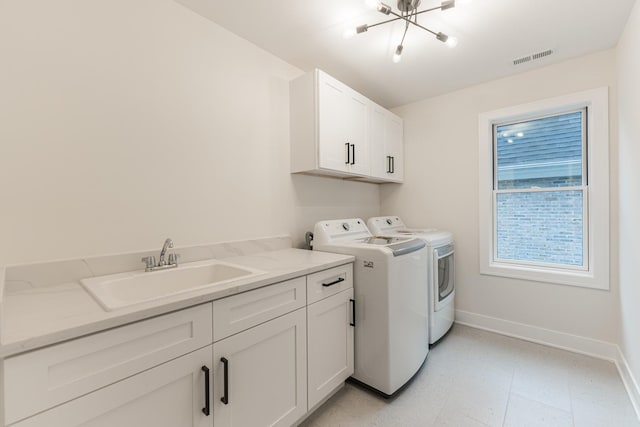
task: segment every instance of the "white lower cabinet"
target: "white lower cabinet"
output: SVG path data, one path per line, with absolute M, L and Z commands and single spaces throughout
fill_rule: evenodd
M 290 426 L 295 424 L 353 373 L 352 282 L 352 264 L 347 264 L 231 296 L 208 303 L 17 355 L 2 361 L 1 406 L 5 410 L 0 426 L 21 427 L 235 427 Z
M 212 347 L 208 346 L 81 397 L 31 417 L 13 425 L 17 427 L 138 427 L 143 426 L 166 427 L 211 427 L 213 423 L 213 414 L 207 416 L 203 411 L 206 406 L 206 372 L 201 367 L 211 368 Z
M 306 375 L 307 361 L 306 338 L 306 309 L 302 308 L 214 343 L 214 382 L 213 401 L 214 427 L 229 427 L 290 426 L 307 412 L 307 388 Z
M 354 368 L 354 336 L 353 289 L 348 289 L 308 306 L 307 311 L 308 333 L 308 405 L 310 410 L 321 401 L 353 374 Z

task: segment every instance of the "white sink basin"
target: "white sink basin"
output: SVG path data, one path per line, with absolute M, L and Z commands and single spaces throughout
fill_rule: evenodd
M 154 300 L 198 289 L 225 284 L 265 273 L 262 271 L 215 260 L 183 264 L 176 268 L 151 272 L 137 271 L 84 279 L 80 282 L 85 288 L 101 305 L 105 310 L 110 311 L 131 305 Z

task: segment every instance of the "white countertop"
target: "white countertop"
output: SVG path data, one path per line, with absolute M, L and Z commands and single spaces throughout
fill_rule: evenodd
M 248 278 L 192 291 L 141 304 L 137 304 L 110 312 L 103 309 L 77 280 L 55 285 L 16 290 L 5 294 L 2 303 L 2 321 L 0 325 L 0 359 L 45 346 L 192 306 L 293 278 L 352 262 L 353 256 L 289 248 L 231 257 L 224 257 L 224 261 L 267 272 L 257 277 Z

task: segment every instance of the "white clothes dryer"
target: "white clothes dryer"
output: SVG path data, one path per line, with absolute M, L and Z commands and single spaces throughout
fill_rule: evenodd
M 443 337 L 453 324 L 455 317 L 454 243 L 452 233 L 443 230 L 431 229 L 408 229 L 398 216 L 388 216 L 370 218 L 367 223 L 370 230 L 374 235 L 401 236 L 407 236 L 419 238 L 425 242 L 429 253 L 428 272 L 429 316 L 429 343 L 433 344 Z
M 354 266 L 355 329 L 354 362 L 354 373 L 352 378 L 388 397 L 396 392 L 411 379 L 424 363 L 428 352 L 427 305 L 427 293 L 423 283 L 427 279 L 425 266 L 427 262 L 426 244 L 422 240 L 409 237 L 373 237 L 362 219 L 349 219 L 321 221 L 315 225 L 313 233 L 313 250 L 353 255 L 357 257 Z

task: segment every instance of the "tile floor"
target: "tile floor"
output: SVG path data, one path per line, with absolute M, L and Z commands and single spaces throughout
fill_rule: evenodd
M 349 383 L 303 423 L 300 427 L 413 426 L 420 427 L 439 426 L 471 427 L 490 426 L 519 427 L 553 427 L 557 426 L 588 427 L 625 427 L 640 426 L 616 368 L 612 363 L 564 351 L 455 324 L 451 332 L 437 345 L 431 349 L 426 364 L 406 389 L 393 399 L 385 400 Z

